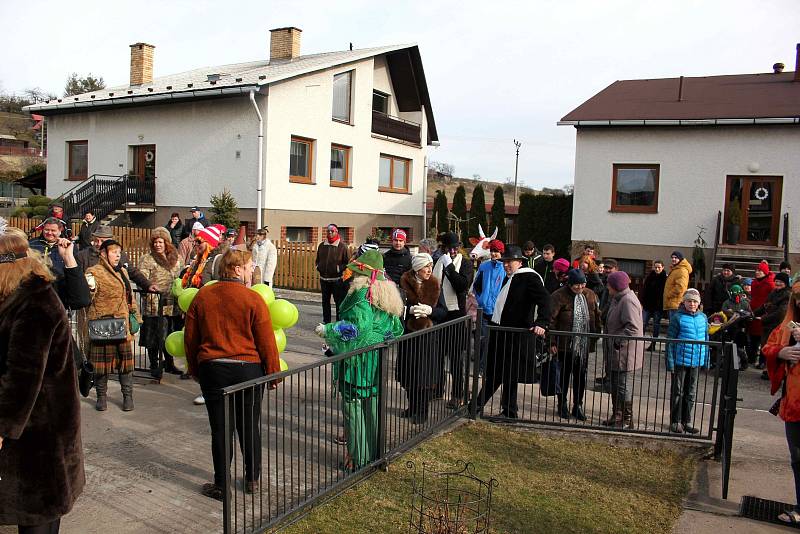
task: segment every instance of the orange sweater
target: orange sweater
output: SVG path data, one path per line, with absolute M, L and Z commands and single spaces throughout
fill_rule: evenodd
M 186 314 L 185 343 L 189 375 L 198 376 L 198 364 L 204 361 L 222 358 L 233 359 L 255 363 L 261 363 L 267 375 L 280 371 L 278 350 L 273 332 L 269 310 L 262 297 L 239 282 L 224 280 L 201 289 L 193 301 Z

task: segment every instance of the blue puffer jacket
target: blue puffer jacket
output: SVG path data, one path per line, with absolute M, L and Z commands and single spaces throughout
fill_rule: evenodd
M 476 297 L 478 305 L 482 308 L 484 314 L 491 315 L 494 311 L 495 304 L 506 275 L 502 262 L 489 260 L 481 263 L 478 270 L 473 287 Z
M 699 311 L 693 314 L 680 307 L 678 311 L 669 322 L 668 339 L 703 341 L 708 341 L 708 326 L 707 317 L 704 313 Z M 666 357 L 666 366 L 668 371 L 673 371 L 675 366 L 694 367 L 708 367 L 708 346 L 699 344 L 674 342 L 670 341 L 667 346 Z

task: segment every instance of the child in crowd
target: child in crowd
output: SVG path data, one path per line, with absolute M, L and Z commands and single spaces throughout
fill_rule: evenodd
M 667 346 L 666 359 L 667 371 L 672 373 L 671 403 L 671 417 L 670 432 L 696 434 L 701 430 L 693 426 L 693 413 L 699 373 L 699 367 L 708 367 L 708 348 L 705 344 L 677 342 L 671 340 L 696 341 L 708 341 L 708 324 L 706 315 L 699 310 L 701 299 L 699 291 L 691 287 L 684 293 L 682 304 L 670 320 L 668 335 L 670 341 Z

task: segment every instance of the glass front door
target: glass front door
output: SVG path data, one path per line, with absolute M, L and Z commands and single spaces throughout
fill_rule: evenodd
M 728 189 L 725 220 L 730 223 L 731 212 L 738 208 L 740 215 L 740 237 L 738 241 L 743 244 L 777 246 L 781 206 L 782 178 L 771 176 L 743 176 L 741 177 L 728 177 Z
M 139 145 L 133 147 L 133 174 L 140 179 L 147 180 L 153 180 L 156 175 L 156 145 Z

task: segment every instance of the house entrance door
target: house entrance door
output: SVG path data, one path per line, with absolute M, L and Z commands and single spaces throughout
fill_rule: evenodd
M 770 176 L 729 176 L 725 219 L 729 224 L 733 206 L 737 206 L 741 214 L 739 242 L 743 244 L 777 246 L 778 240 L 782 187 L 782 177 Z
M 156 145 L 139 145 L 133 147 L 133 175 L 142 180 L 149 181 L 153 180 L 156 175 Z

